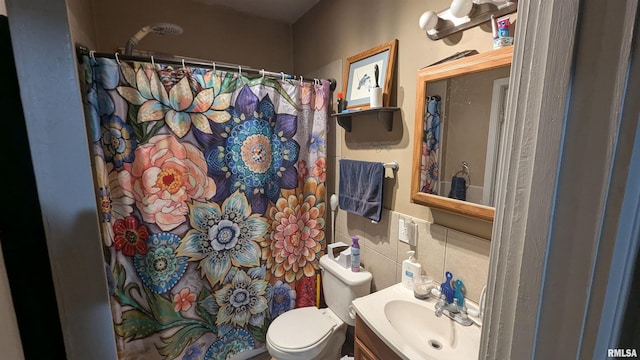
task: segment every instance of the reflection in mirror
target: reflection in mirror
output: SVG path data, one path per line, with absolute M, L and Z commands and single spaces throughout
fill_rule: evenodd
M 424 68 L 417 73 L 415 130 L 414 135 L 411 193 L 411 201 L 437 209 L 492 222 L 495 213 L 494 200 L 497 167 L 504 124 L 505 106 L 513 47 L 507 47 Z
M 427 83 L 424 116 L 420 191 L 430 194 L 444 196 L 454 199 L 492 206 L 497 162 L 504 115 L 504 111 L 510 66 L 438 80 Z

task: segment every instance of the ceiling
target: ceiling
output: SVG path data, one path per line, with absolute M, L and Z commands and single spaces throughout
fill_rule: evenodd
M 298 20 L 304 14 L 321 0 L 192 0 L 197 2 L 209 5 L 219 5 L 234 9 L 239 12 L 253 16 L 271 19 L 286 22 L 291 24 Z

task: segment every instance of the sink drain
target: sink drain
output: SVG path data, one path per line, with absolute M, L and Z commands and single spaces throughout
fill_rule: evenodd
M 439 342 L 435 340 L 430 340 L 428 343 L 433 349 L 437 350 L 441 350 L 442 348 L 442 344 Z

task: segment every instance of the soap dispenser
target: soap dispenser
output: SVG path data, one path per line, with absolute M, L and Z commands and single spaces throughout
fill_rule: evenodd
M 421 274 L 422 268 L 421 264 L 418 263 L 414 257 L 415 251 L 408 251 L 407 254 L 409 254 L 409 258 L 403 261 L 402 268 L 402 283 L 405 288 L 412 290 L 413 288 L 412 280 L 415 276 L 419 276 Z

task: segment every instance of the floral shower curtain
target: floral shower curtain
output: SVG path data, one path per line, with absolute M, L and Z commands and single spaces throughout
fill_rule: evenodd
M 439 159 L 440 137 L 440 126 L 441 122 L 440 113 L 440 96 L 429 96 L 427 100 L 426 110 L 424 114 L 422 151 L 421 162 L 421 192 L 438 195 L 439 175 Z
M 85 57 L 83 61 L 85 82 L 85 109 L 91 140 L 98 200 L 100 205 L 105 264 L 119 356 L 123 359 L 226 359 L 243 352 L 264 349 L 267 328 L 273 319 L 292 308 L 315 305 L 315 275 L 325 247 L 325 135 L 328 113 L 329 83 L 314 84 L 251 77 L 209 69 L 128 62 Z

